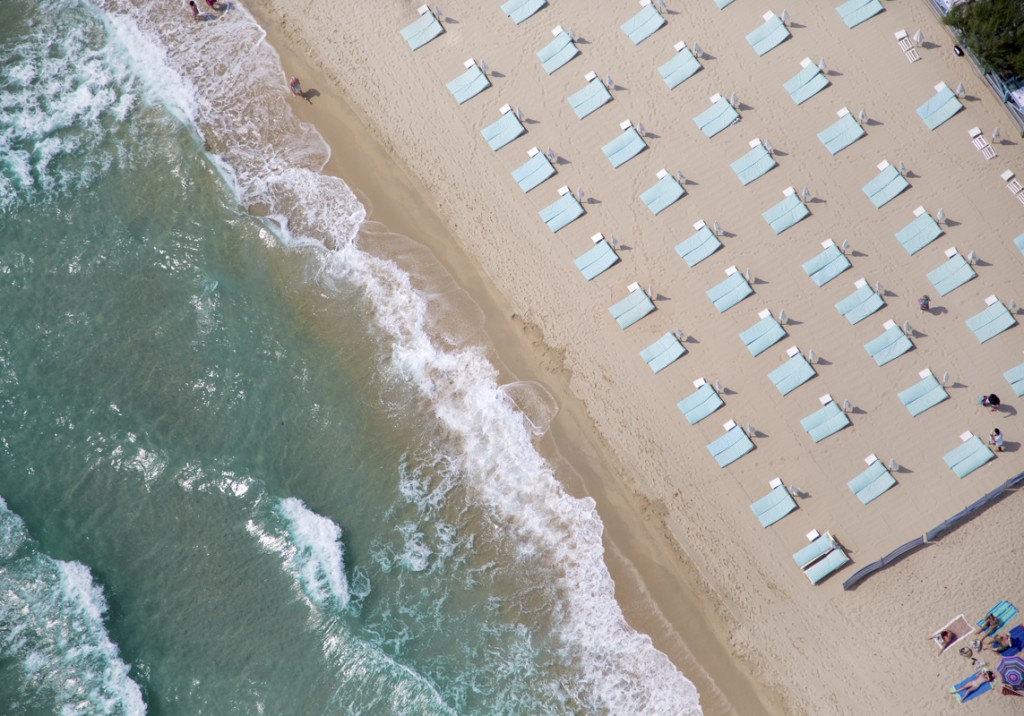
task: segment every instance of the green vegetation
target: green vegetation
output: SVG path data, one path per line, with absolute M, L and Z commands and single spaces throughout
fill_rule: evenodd
M 970 0 L 955 6 L 942 21 L 959 32 L 963 42 L 986 68 L 1005 78 L 1013 76 L 1024 76 L 1024 0 Z

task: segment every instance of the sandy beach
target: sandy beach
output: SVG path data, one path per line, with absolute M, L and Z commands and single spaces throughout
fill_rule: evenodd
M 948 689 L 973 672 L 962 656 L 938 651 L 927 637 L 962 612 L 972 624 L 1003 598 L 1020 605 L 1021 568 L 1016 564 L 1018 495 L 1011 494 L 940 540 L 844 592 L 841 583 L 862 567 L 924 533 L 1021 471 L 1018 402 L 1002 373 L 1022 361 L 1020 325 L 981 344 L 966 324 L 992 294 L 1008 306 L 1017 301 L 1024 258 L 1011 242 L 1024 228 L 1024 207 L 1004 189 L 1001 171 L 1024 172 L 1020 145 L 1004 113 L 924 1 L 896 4 L 854 29 L 847 28 L 831 3 L 793 2 L 789 39 L 759 58 L 744 39 L 775 6 L 741 0 L 720 11 L 711 0 L 668 9 L 665 26 L 637 46 L 618 27 L 641 9 L 638 4 L 558 0 L 517 26 L 495 5 L 455 2 L 442 6 L 445 33 L 413 53 L 398 31 L 416 19 L 416 3 L 386 0 L 373 6 L 261 0 L 253 8 L 287 67 L 319 95 L 294 109 L 318 128 L 335 150 L 330 167 L 365 198 L 373 222 L 425 245 L 480 308 L 495 360 L 510 380 L 539 381 L 561 408 L 544 446 L 570 491 L 594 496 L 607 529 L 608 560 L 625 614 L 698 686 L 706 713 L 951 713 L 960 708 Z M 811 529 L 833 534 L 852 562 L 815 587 L 792 562 Z M 997 426 L 1006 434 L 1007 451 L 960 480 L 942 461 L 966 430 L 985 438 Z M 765 529 L 750 511 L 775 476 L 799 490 L 798 509 Z M 974 251 L 976 278 L 941 297 L 927 277 L 953 245 L 965 256 Z M 815 444 L 800 426 L 826 393 L 848 408 L 850 426 Z M 861 277 L 883 287 L 885 307 L 853 326 L 834 308 Z M 872 453 L 892 468 L 897 485 L 865 506 L 847 487 Z M 915 112 L 942 83 L 965 86 L 964 109 L 931 132 Z M 809 217 L 777 236 L 760 216 L 791 186 L 808 192 Z M 897 398 L 927 368 L 946 381 L 948 399 L 914 418 Z M 755 358 L 738 337 L 766 309 L 785 312 L 787 336 Z M 750 430 L 756 449 L 722 469 L 706 449 L 729 419 Z M 917 206 L 945 215 L 941 237 L 910 256 L 893 235 L 914 220 Z M 698 220 L 721 224 L 721 249 L 691 268 L 674 251 Z M 906 167 L 909 188 L 877 210 L 862 191 L 883 160 Z M 793 345 L 813 356 L 814 377 L 784 396 L 767 379 Z M 798 107 L 783 88 L 805 57 L 824 60 L 830 85 Z M 863 117 L 865 136 L 832 157 L 817 138 L 843 106 Z M 573 264 L 598 232 L 617 239 L 619 263 L 588 283 Z M 558 153 L 557 174 L 524 195 L 511 176 L 533 146 Z M 701 70 L 671 91 L 656 72 L 681 40 L 702 47 Z M 778 166 L 744 187 L 730 168 L 755 137 L 771 141 Z M 819 288 L 802 269 L 828 238 L 841 245 L 853 267 Z M 724 406 L 694 426 L 676 408 L 700 377 L 720 386 Z M 693 123 L 713 94 L 735 95 L 741 120 L 709 139 Z M 662 168 L 685 177 L 686 195 L 656 216 L 638 199 Z M 623 331 L 607 312 L 635 281 L 652 294 L 657 310 Z M 880 367 L 864 349 L 890 318 L 906 329 L 914 349 Z M 582 197 L 586 214 L 553 235 L 538 216 L 565 184 Z M 643 126 L 647 150 L 615 169 L 601 152 L 626 119 Z M 548 76 L 536 56 L 558 24 L 574 31 L 581 54 Z M 754 294 L 721 314 L 705 295 L 732 266 L 749 275 Z M 613 100 L 580 121 L 566 101 L 592 70 L 611 87 Z M 459 106 L 446 88 L 470 56 L 487 65 L 492 86 Z M 527 133 L 494 152 L 480 135 L 506 102 L 519 110 Z M 639 353 L 670 330 L 685 333 L 687 354 L 655 375 Z M 1010 134 L 989 162 L 971 145 L 968 129 Z M 921 29 L 926 40 L 916 63 L 907 62 L 893 34 Z M 1014 700 L 985 693 L 985 713 L 1009 713 Z M 978 404 L 978 396 L 994 391 L 1004 400 L 996 414 Z M 379 251 L 403 261 L 412 255 L 384 240 Z M 916 305 L 923 293 L 932 298 L 928 314 Z

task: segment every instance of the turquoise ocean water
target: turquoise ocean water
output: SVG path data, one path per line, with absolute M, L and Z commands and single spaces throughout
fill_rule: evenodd
M 409 714 L 700 713 L 691 682 L 622 619 L 602 557 L 601 524 L 590 500 L 571 498 L 533 447 L 539 428 L 516 410 L 509 394 L 481 349 L 437 328 L 445 299 L 421 290 L 398 266 L 360 250 L 358 232 L 366 211 L 342 181 L 319 174 L 328 152 L 318 135 L 290 114 L 282 69 L 257 24 L 239 5 L 215 19 L 193 24 L 178 1 L 3 0 L 0 8 L 0 557 L 0 712 L 14 714 Z

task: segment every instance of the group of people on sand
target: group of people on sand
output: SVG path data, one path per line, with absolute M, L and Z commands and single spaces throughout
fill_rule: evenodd
M 972 643 L 973 648 L 966 646 L 958 650 L 961 655 L 971 660 L 972 666 L 980 664 L 984 666 L 984 662 L 975 657 L 975 652 L 990 651 L 1000 655 L 1013 645 L 1010 633 L 995 634 L 1004 624 L 995 614 L 988 613 L 973 634 L 976 638 Z M 979 689 L 987 683 L 992 683 L 996 678 L 996 674 L 991 669 L 982 668 L 975 677 L 952 689 L 952 693 L 956 694 L 962 699 Z M 940 653 L 958 640 L 958 636 L 950 630 L 942 630 L 935 637 L 940 647 Z
M 195 0 L 189 0 L 189 6 L 194 20 L 198 21 L 202 19 L 200 12 Z M 216 11 L 221 10 L 218 4 L 218 0 L 204 0 L 210 9 Z

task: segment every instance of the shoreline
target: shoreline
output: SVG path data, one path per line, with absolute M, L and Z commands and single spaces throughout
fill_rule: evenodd
M 506 76 L 522 50 L 501 14 L 484 28 L 465 6 L 438 45 L 411 55 L 397 34 L 413 11 L 388 2 L 372 21 L 340 8 L 328 20 L 315 0 L 300 8 L 264 0 L 256 14 L 286 67 L 321 66 L 324 85 L 351 101 L 394 164 L 383 196 L 402 188 L 401 202 L 431 196 L 430 206 L 409 219 L 374 202 L 372 217 L 420 242 L 420 221 L 433 217 L 437 258 L 483 309 L 501 373 L 542 382 L 565 399 L 553 434 L 578 424 L 613 467 L 607 473 L 659 540 L 669 565 L 690 561 L 728 665 L 713 674 L 752 673 L 744 688 L 756 701 L 768 687 L 786 695 L 775 713 L 853 713 L 915 703 L 923 709 L 949 708 L 948 684 L 964 669 L 951 658 L 936 662 L 924 637 L 947 620 L 946 610 L 981 612 L 1000 598 L 1020 599 L 997 566 L 981 567 L 974 580 L 949 580 L 949 573 L 1012 528 L 1012 502 L 1004 500 L 942 539 L 941 548 L 908 558 L 845 594 L 839 585 L 857 569 L 952 513 L 1018 470 L 1010 452 L 969 480 L 952 481 L 940 458 L 966 427 L 983 434 L 992 418 L 973 407 L 970 392 L 998 385 L 1021 329 L 989 348 L 962 341 L 963 322 L 990 292 L 1009 300 L 1021 258 L 1003 252 L 1006 228 L 1019 218 L 996 178 L 1003 166 L 1021 168 L 1018 144 L 1002 142 L 999 163 L 979 164 L 963 130 L 978 123 L 989 133 L 999 112 L 991 97 L 968 97 L 966 110 L 932 135 L 909 119 L 936 80 L 956 84 L 959 66 L 939 52 L 949 41 L 925 5 L 893 6 L 861 28 L 835 30 L 834 8 L 797 3 L 793 38 L 755 65 L 732 31 L 755 23 L 760 10 L 734 6 L 686 31 L 715 51 L 693 86 L 670 94 L 670 116 L 657 89 L 636 79 L 651 70 L 623 50 L 616 58 L 616 80 L 628 79 L 612 105 L 567 138 L 549 131 L 566 91 L 590 68 L 606 72 L 599 50 L 622 42 L 617 26 L 632 10 L 599 11 L 603 23 L 585 28 L 584 58 L 552 76 L 554 95 Z M 764 305 L 791 315 L 787 342 L 821 355 L 813 386 L 782 402 L 762 386 L 773 359 L 736 356 L 735 337 Z M 941 312 L 927 318 L 913 313 L 913 297 L 931 286 L 923 278 L 951 242 L 987 258 L 976 279 L 943 301 Z M 677 141 L 669 116 L 686 119 L 706 107 L 706 94 L 741 89 L 744 120 L 710 145 Z M 811 527 L 834 530 L 855 563 L 820 586 L 809 587 L 789 557 Z M 699 178 L 682 201 L 658 220 L 612 203 L 646 188 L 657 162 Z M 854 270 L 816 294 L 784 295 L 786 286 L 807 285 L 799 267 L 829 234 L 853 243 Z M 729 234 L 724 253 L 689 273 L 664 258 L 694 218 L 721 219 Z M 868 136 L 824 166 L 819 149 L 803 152 L 808 137 L 833 120 L 839 104 L 869 107 Z M 796 112 L 772 95 L 805 53 L 816 55 L 829 47 L 832 87 Z M 864 216 L 859 189 L 880 157 L 910 164 L 913 187 L 895 208 Z M 594 230 L 625 232 L 632 223 L 621 266 L 581 289 L 570 264 Z M 816 448 L 794 426 L 824 391 L 854 399 L 853 428 Z M 779 167 L 744 191 L 750 204 L 739 207 L 728 161 L 754 132 L 783 149 Z M 509 194 L 507 175 L 530 143 L 555 147 L 572 161 L 556 178 L 526 196 Z M 866 453 L 877 451 L 881 460 L 899 456 L 898 488 L 868 508 L 850 500 L 844 485 Z M 765 532 L 750 520 L 749 508 L 773 473 L 811 491 L 794 516 Z M 920 325 L 911 357 L 876 373 L 859 348 L 887 317 Z M 862 326 L 835 330 L 833 304 L 857 275 L 886 284 L 887 308 Z M 891 403 L 923 365 L 955 376 L 946 405 L 907 424 L 905 409 Z M 540 117 L 529 137 L 494 155 L 481 150 L 478 132 L 502 101 L 522 102 L 527 114 Z M 623 115 L 642 120 L 658 134 L 636 165 L 609 173 L 598 151 Z M 553 186 L 581 181 L 594 199 L 584 220 L 553 237 L 537 229 L 536 210 L 554 198 Z M 812 184 L 812 219 L 783 236 L 765 240 L 760 209 L 775 203 L 784 184 Z M 693 375 L 724 379 L 727 409 L 697 428 L 680 427 L 676 401 Z M 709 311 L 702 293 L 737 258 L 758 276 L 756 300 L 722 317 Z M 481 99 L 454 110 L 443 86 L 465 56 L 481 49 L 501 76 Z M 952 216 L 943 238 L 914 259 L 889 251 L 916 202 Z M 755 453 L 723 472 L 708 466 L 704 447 L 729 417 L 758 425 Z M 664 290 L 654 316 L 626 333 L 610 327 L 603 308 L 617 300 L 630 279 Z M 636 350 L 676 324 L 697 337 L 688 354 L 659 377 L 636 365 Z M 892 28 L 922 26 L 934 42 L 917 65 L 891 64 Z M 671 656 L 674 640 L 640 604 L 619 596 L 626 618 Z M 909 685 L 887 665 L 894 640 L 931 672 Z M 598 499 L 608 545 L 630 537 L 621 504 Z M 312 118 L 335 150 L 346 143 L 345 130 L 323 126 L 325 111 L 303 104 L 299 115 Z M 530 47 L 556 22 L 575 15 L 566 9 L 523 24 Z M 371 40 L 358 34 L 371 21 L 395 56 L 366 59 Z M 372 177 L 377 165 L 340 173 L 356 191 L 371 185 L 348 177 Z M 366 88 L 406 90 L 389 106 Z M 609 565 L 620 595 L 631 565 Z M 436 125 L 401 117 L 410 110 L 433 112 Z M 697 686 L 708 714 L 714 693 L 680 667 Z M 502 335 L 512 314 L 521 322 L 515 339 Z M 671 602 L 679 586 L 668 584 L 655 602 Z M 320 40 L 330 23 L 343 46 Z M 559 476 L 574 495 L 580 490 L 559 464 Z M 677 32 L 661 31 L 655 40 L 669 47 Z M 551 266 L 529 261 L 530 256 L 550 256 Z M 1014 434 L 1016 410 L 1003 416 Z M 702 668 L 713 661 L 700 643 Z M 993 552 L 1013 559 L 1002 541 Z M 645 566 L 652 583 L 663 576 Z M 543 454 L 557 454 L 545 438 Z
M 537 442 L 537 449 L 554 466 L 567 491 L 579 497 L 585 494 L 594 498 L 605 529 L 606 564 L 615 583 L 617 599 L 627 620 L 634 629 L 651 636 L 654 642 L 699 689 L 703 711 L 710 716 L 733 714 L 785 715 L 781 693 L 766 693 L 758 682 L 752 665 L 731 657 L 717 599 L 664 530 L 664 511 L 622 481 L 627 474 L 587 415 L 585 406 L 569 390 L 565 367 L 557 353 L 544 343 L 538 329 L 518 316 L 471 256 L 449 239 L 455 234 L 433 208 L 432 196 L 381 143 L 357 108 L 346 102 L 344 91 L 287 46 L 287 40 L 260 6 L 246 5 L 267 33 L 268 41 L 279 55 L 287 76 L 299 75 L 305 89 L 316 89 L 319 94 L 311 104 L 295 100 L 291 107 L 300 118 L 316 127 L 333 151 L 324 172 L 342 178 L 369 209 L 367 219 L 428 249 L 435 259 L 483 312 L 487 351 L 504 380 L 538 381 L 554 395 L 559 409 L 548 433 Z M 582 476 L 586 474 L 611 477 L 608 485 Z M 690 643 L 701 644 L 700 662 L 695 659 Z M 636 536 L 637 519 L 642 520 L 643 533 Z M 694 609 L 702 618 L 693 619 Z

